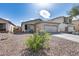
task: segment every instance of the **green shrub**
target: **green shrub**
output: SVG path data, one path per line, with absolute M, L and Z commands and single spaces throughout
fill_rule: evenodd
M 26 44 L 28 47 L 29 48 L 34 52 L 36 52 L 40 50 L 41 49 L 46 48 L 44 47 L 48 44 L 45 42 L 48 42 L 50 35 L 50 34 L 45 32 L 43 33 L 36 33 L 32 35 L 34 36 L 31 36 L 27 41 L 26 39 Z

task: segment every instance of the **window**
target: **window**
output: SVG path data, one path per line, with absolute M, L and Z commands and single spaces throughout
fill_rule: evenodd
M 27 30 L 27 25 L 25 25 L 25 30 Z
M 64 19 L 64 23 L 68 24 L 69 20 L 69 19 L 65 17 Z
M 0 24 L 0 29 L 6 29 L 6 24 Z
M 69 23 L 72 23 L 72 19 L 69 19 Z

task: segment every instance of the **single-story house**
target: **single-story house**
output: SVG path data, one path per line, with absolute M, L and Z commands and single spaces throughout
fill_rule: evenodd
M 46 31 L 49 32 L 70 32 L 74 31 L 74 27 L 71 23 L 70 25 L 68 21 L 70 20 L 68 18 L 61 16 L 63 17 L 59 17 L 46 21 L 39 19 L 32 20 L 30 21 L 22 22 L 21 27 L 22 27 L 22 31 L 25 32 L 31 32 L 29 31 L 36 32 Z
M 79 32 L 79 20 L 73 20 L 72 23 L 73 23 L 75 27 L 75 31 L 78 32 Z
M 14 29 L 15 25 L 11 22 L 8 20 L 7 20 L 0 18 L 0 32 L 11 32 L 12 33 Z

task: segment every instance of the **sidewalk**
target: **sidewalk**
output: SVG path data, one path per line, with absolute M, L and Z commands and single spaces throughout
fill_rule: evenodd
M 78 42 L 79 42 L 79 35 L 76 35 L 63 33 L 61 34 L 56 34 L 51 36 L 53 36 L 62 38 L 73 41 Z

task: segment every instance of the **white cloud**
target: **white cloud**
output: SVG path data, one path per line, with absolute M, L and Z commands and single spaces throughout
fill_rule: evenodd
M 3 19 L 7 20 L 11 20 L 12 19 L 3 17 Z
M 72 20 L 77 20 L 74 16 Z
M 75 17 L 77 17 L 77 19 L 79 19 L 79 15 Z
M 40 12 L 40 16 L 42 16 L 44 18 L 50 18 L 50 12 L 49 12 L 46 10 L 41 10 Z
M 2 18 L 6 20 L 13 20 L 11 18 L 3 15 L 0 15 L 0 18 Z
M 35 18 L 29 18 L 29 20 L 33 20 L 37 18 Z
M 21 20 L 19 21 L 22 22 L 23 22 L 36 19 L 37 18 L 27 18 L 29 19 Z
M 79 20 L 79 15 L 75 17 L 74 16 L 72 20 Z
M 20 20 L 20 22 L 23 22 L 27 20 L 25 20 Z

